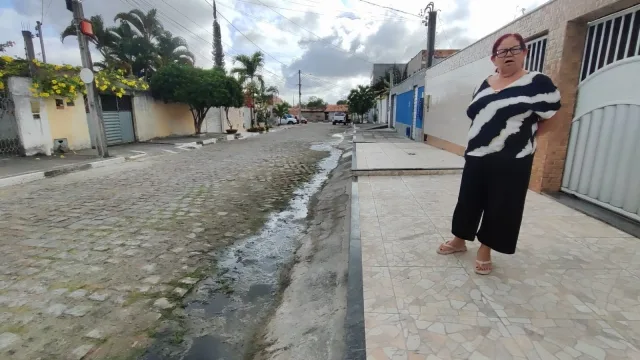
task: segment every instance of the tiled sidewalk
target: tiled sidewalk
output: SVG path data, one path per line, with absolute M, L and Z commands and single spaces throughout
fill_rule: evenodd
M 473 270 L 477 242 L 471 245 L 467 253 L 457 256 L 440 256 L 435 252 L 440 243 L 450 238 L 450 224 L 460 182 L 460 175 L 404 177 L 359 177 L 358 182 L 360 210 L 367 359 L 417 360 L 422 359 L 472 359 L 583 360 L 640 359 L 640 240 L 535 193 L 529 193 L 517 254 L 511 256 L 493 254 L 494 272 L 488 276 L 476 275 Z

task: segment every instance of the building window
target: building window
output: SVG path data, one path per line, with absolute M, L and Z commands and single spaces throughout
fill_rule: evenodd
M 55 99 L 56 107 L 58 109 L 64 109 L 64 100 L 62 99 Z
M 547 37 L 545 36 L 530 41 L 526 44 L 528 52 L 527 56 L 525 60 L 525 69 L 529 71 L 543 72 L 545 56 L 547 44 Z

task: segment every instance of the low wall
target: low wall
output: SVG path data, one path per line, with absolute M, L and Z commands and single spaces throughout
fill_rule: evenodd
M 8 89 L 11 97 L 14 103 L 16 124 L 18 129 L 18 134 L 24 150 L 24 154 L 28 156 L 39 154 L 51 155 L 53 147 L 51 132 L 49 124 L 45 102 L 41 99 L 33 98 L 30 91 L 31 82 L 31 78 L 11 77 L 8 82 Z M 39 111 L 39 118 L 33 115 L 35 111 Z
M 74 101 L 73 105 L 69 105 L 66 99 L 63 99 L 63 106 L 59 109 L 56 105 L 56 99 L 52 98 L 48 98 L 43 101 L 46 107 L 51 133 L 52 141 L 56 139 L 67 139 L 69 149 L 76 150 L 91 148 L 91 142 L 87 117 L 84 104 L 84 100 L 82 96 L 78 96 Z M 54 144 L 54 148 L 58 145 Z
M 153 99 L 149 93 L 140 93 L 133 97 L 133 110 L 135 122 L 135 128 L 138 141 L 146 141 L 155 138 L 159 138 L 171 136 L 178 136 L 191 135 L 195 133 L 194 121 L 188 106 L 184 104 L 166 103 Z

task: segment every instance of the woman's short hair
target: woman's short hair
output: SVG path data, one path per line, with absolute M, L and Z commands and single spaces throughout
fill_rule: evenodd
M 508 33 L 499 37 L 493 45 L 492 50 L 492 56 L 495 56 L 497 52 L 499 47 L 504 40 L 510 37 L 513 37 L 519 42 L 520 46 L 524 49 L 526 48 L 526 44 L 523 37 L 518 33 Z

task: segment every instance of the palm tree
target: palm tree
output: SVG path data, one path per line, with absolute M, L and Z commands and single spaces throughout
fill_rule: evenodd
M 194 66 L 195 62 L 195 55 L 188 50 L 188 45 L 185 39 L 178 36 L 174 37 L 172 33 L 168 31 L 165 31 L 157 37 L 157 41 L 156 48 L 157 54 L 156 69 L 160 68 L 163 66 L 173 63 L 177 63 Z
M 105 27 L 104 21 L 101 15 L 91 16 L 90 20 L 92 24 L 94 36 L 87 39 L 93 44 L 100 53 L 104 59 L 102 62 L 97 62 L 94 64 L 98 67 L 110 67 L 117 63 L 113 57 L 113 49 L 116 45 L 118 38 L 113 31 L 116 28 L 110 27 Z M 62 43 L 65 39 L 70 36 L 77 36 L 76 27 L 72 20 L 72 23 L 63 30 L 60 37 Z
M 241 54 L 234 57 L 233 62 L 236 63 L 240 63 L 240 66 L 236 67 L 231 70 L 231 73 L 237 75 L 240 83 L 245 85 L 251 98 L 254 99 L 258 89 L 264 89 L 264 80 L 260 72 L 264 65 L 264 55 L 259 51 L 250 56 Z M 250 107 L 252 127 L 255 125 L 255 121 L 253 111 L 253 107 Z M 258 81 L 257 85 L 254 80 Z
M 135 75 L 140 76 L 143 72 L 145 78 L 149 78 L 153 69 L 153 64 L 156 60 L 156 49 L 153 40 L 162 35 L 164 31 L 163 27 L 158 18 L 156 9 L 151 9 L 146 14 L 142 11 L 138 9 L 134 9 L 126 13 L 119 13 L 114 17 L 114 21 L 120 21 L 121 26 L 128 25 L 124 28 L 128 34 L 133 36 L 127 39 L 121 36 L 120 39 L 127 43 L 130 53 L 135 59 L 132 65 Z
M 150 42 L 155 38 L 161 35 L 164 31 L 163 27 L 158 18 L 156 9 L 152 9 L 146 14 L 142 11 L 138 9 L 134 9 L 126 13 L 122 12 L 117 14 L 114 18 L 114 22 L 119 20 L 129 24 L 137 31 L 139 36 L 140 36 L 148 42 Z

